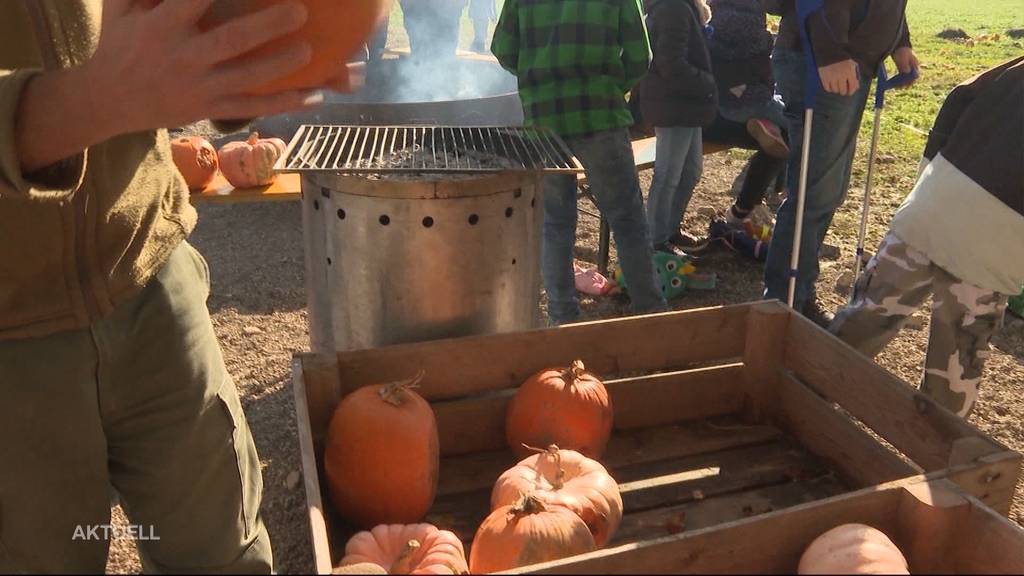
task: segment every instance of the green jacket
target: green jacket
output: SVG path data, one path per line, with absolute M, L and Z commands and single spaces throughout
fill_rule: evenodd
M 92 54 L 98 37 L 102 0 L 26 0 L 42 7 L 42 22 L 31 19 L 22 0 L 0 1 L 0 339 L 35 337 L 84 328 L 135 296 L 162 266 L 174 248 L 190 233 L 198 217 L 189 203 L 187 186 L 171 162 L 169 139 L 165 130 L 123 135 L 93 147 L 77 157 L 36 174 L 22 174 L 15 144 L 15 127 L 21 94 L 27 81 L 49 61 L 63 67 L 79 65 Z
M 637 0 L 505 0 L 492 42 L 492 51 L 503 67 L 517 76 L 527 124 L 546 127 L 565 137 L 582 136 L 605 130 L 632 126 L 633 120 L 623 97 L 648 71 L 650 53 L 648 39 Z

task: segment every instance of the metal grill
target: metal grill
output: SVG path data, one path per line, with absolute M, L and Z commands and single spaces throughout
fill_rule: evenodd
M 329 171 L 343 173 L 487 173 L 510 171 L 580 172 L 583 168 L 558 136 L 545 129 L 513 127 L 401 126 L 358 126 L 303 125 L 298 130 L 274 169 L 281 172 Z

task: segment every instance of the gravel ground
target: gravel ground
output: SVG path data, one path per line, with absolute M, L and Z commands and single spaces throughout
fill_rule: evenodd
M 200 206 L 200 223 L 191 240 L 208 259 L 213 273 L 213 290 L 209 305 L 228 366 L 238 387 L 263 463 L 265 483 L 263 514 L 271 535 L 278 572 L 304 572 L 312 569 L 295 428 L 289 364 L 292 353 L 309 349 L 304 295 L 300 212 L 298 202 L 223 206 Z M 1024 321 L 1010 317 L 996 339 L 981 398 L 972 421 L 992 436 L 1016 450 L 1024 452 Z M 760 292 L 760 266 L 726 252 L 715 252 L 700 265 L 702 270 L 718 273 L 720 288 L 711 292 L 691 292 L 674 304 L 678 309 L 756 300 Z M 746 155 L 733 152 L 707 158 L 704 178 L 686 215 L 686 229 L 697 235 L 707 231 L 707 208 L 725 209 Z M 881 364 L 910 383 L 918 381 L 927 341 L 927 318 L 921 310 L 924 321 L 919 329 L 904 331 L 878 359 Z M 835 281 L 853 253 L 853 245 L 844 239 L 848 232 L 840 227 L 826 242 L 839 247 L 837 255 L 825 261 L 819 291 L 835 307 L 844 300 L 834 289 Z M 870 236 L 877 241 L 906 191 L 882 187 Z M 596 261 L 597 222 L 581 215 L 577 258 L 590 262 Z M 140 564 L 129 542 L 115 542 L 108 570 L 115 573 L 137 572 Z M 617 301 L 585 299 L 583 305 L 587 318 L 610 317 L 625 311 Z M 1012 515 L 1024 525 L 1024 493 L 1019 489 Z M 841 224 L 859 209 L 852 198 L 836 220 Z M 650 184 L 650 170 L 640 175 L 645 191 Z

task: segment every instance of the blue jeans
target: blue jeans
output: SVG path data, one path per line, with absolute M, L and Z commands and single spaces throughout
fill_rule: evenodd
M 869 89 L 869 83 L 863 81 L 860 89 L 850 97 L 820 91 L 815 108 L 808 165 L 808 180 L 803 230 L 801 239 L 794 308 L 800 310 L 815 299 L 815 284 L 819 274 L 819 252 L 835 212 L 842 204 L 847 194 L 858 133 Z M 795 232 L 797 199 L 804 124 L 804 80 L 806 71 L 802 53 L 777 48 L 773 56 L 773 66 L 779 89 L 785 101 L 791 152 L 788 168 L 788 187 L 791 192 L 779 210 L 765 268 L 765 298 L 786 301 L 788 295 L 790 263 Z
M 656 159 L 652 183 L 647 202 L 647 219 L 652 241 L 655 246 L 666 242 L 679 231 L 680 222 L 691 199 L 694 190 L 701 177 L 703 165 L 702 134 L 700 127 L 656 127 Z
M 584 138 L 567 138 L 566 143 L 584 167 L 597 207 L 609 224 L 616 244 L 619 263 L 627 283 L 634 313 L 663 312 L 668 307 L 656 280 L 652 251 L 646 224 L 643 201 L 627 129 L 618 129 L 598 133 Z M 562 174 L 544 177 L 544 202 L 545 212 L 543 230 L 542 273 L 548 300 L 548 316 L 553 325 L 577 322 L 580 312 L 574 281 L 573 260 L 577 220 L 577 180 L 575 176 Z

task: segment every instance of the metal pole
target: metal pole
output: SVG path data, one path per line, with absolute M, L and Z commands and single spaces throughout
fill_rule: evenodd
M 797 277 L 800 255 L 800 246 L 802 238 L 808 176 L 809 155 L 814 112 L 813 108 L 807 108 L 805 112 L 803 139 L 801 154 L 799 185 L 796 212 L 796 221 L 789 274 L 788 307 L 794 307 Z
M 880 128 L 883 108 L 879 105 L 875 110 L 873 133 L 868 158 L 868 164 L 858 240 L 854 265 L 854 277 L 853 281 L 855 286 L 860 277 L 865 246 L 871 194 L 878 144 L 880 136 Z M 853 297 L 851 289 L 851 302 Z

